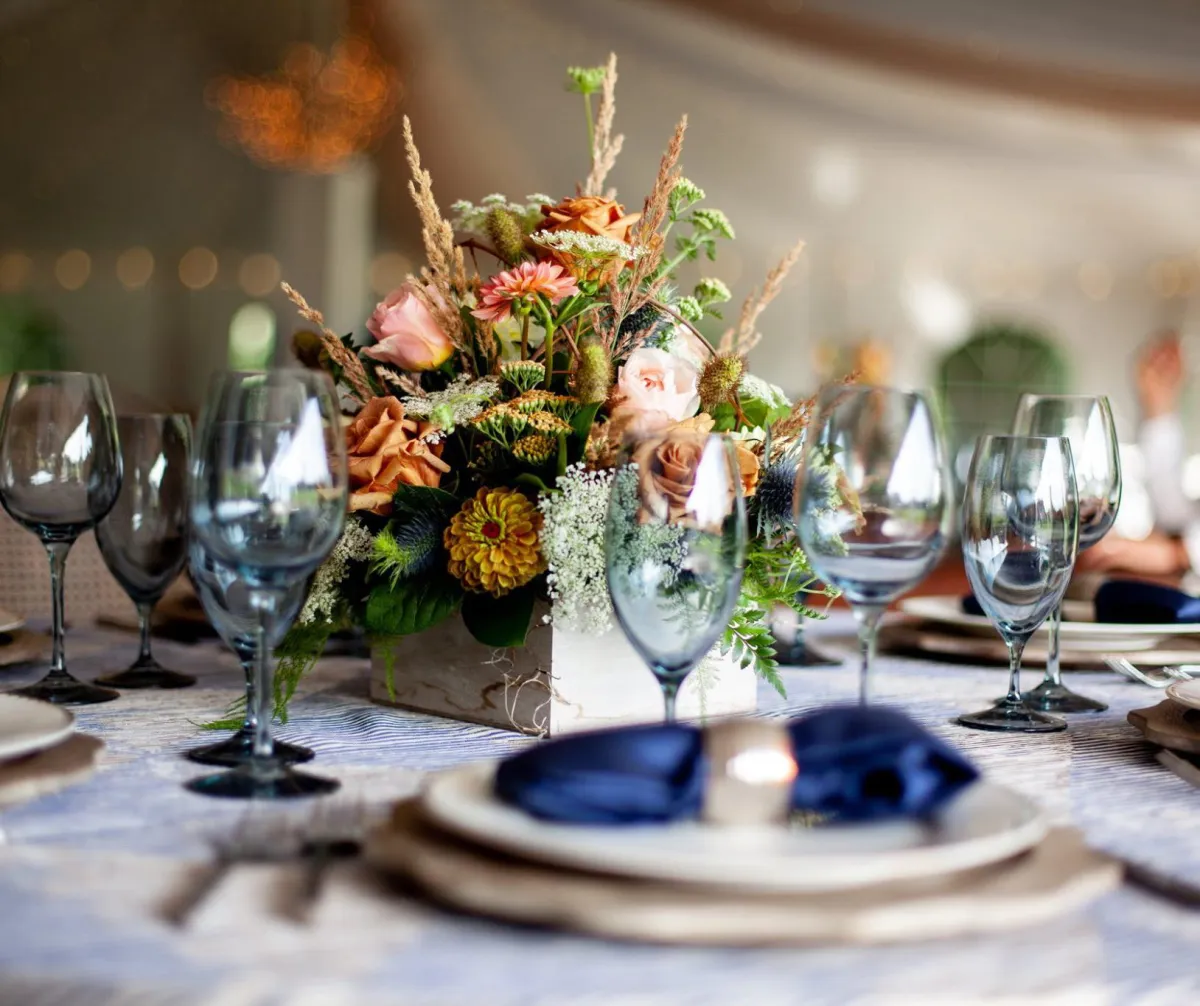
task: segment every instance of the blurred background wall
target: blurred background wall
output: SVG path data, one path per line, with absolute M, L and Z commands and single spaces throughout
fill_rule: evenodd
M 783 297 L 770 308 L 752 366 L 796 394 L 857 363 L 879 381 L 943 387 L 959 434 L 1006 415 L 1016 383 L 1112 395 L 1123 438 L 1135 433 L 1131 361 L 1146 336 L 1164 326 L 1180 327 L 1190 345 L 1200 270 L 1200 10 L 1189 0 L 1139 2 L 946 0 L 591 0 L 0 0 L 0 349 L 9 368 L 36 359 L 107 372 L 121 398 L 192 409 L 210 372 L 228 361 L 282 352 L 297 322 L 276 286 L 282 276 L 302 289 L 340 331 L 360 327 L 370 306 L 419 260 L 419 242 L 394 113 L 409 113 L 440 200 L 569 191 L 587 167 L 579 99 L 562 91 L 563 67 L 620 55 L 617 124 L 628 140 L 612 179 L 630 208 L 639 207 L 675 118 L 690 113 L 683 168 L 731 218 L 739 236 L 704 273 L 725 279 L 739 300 L 798 235 L 809 245 Z M 287 96 L 253 86 L 314 78 L 333 62 L 323 81 L 336 100 L 310 150 L 289 145 Z M 396 88 L 386 102 L 377 100 L 381 72 Z M 239 113 L 255 128 L 235 139 Z M 945 362 L 982 328 L 985 337 Z

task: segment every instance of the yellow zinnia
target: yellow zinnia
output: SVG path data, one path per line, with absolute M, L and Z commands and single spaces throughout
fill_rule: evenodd
M 527 583 L 547 568 L 539 547 L 539 535 L 543 519 L 539 509 L 520 492 L 510 489 L 484 487 L 465 503 L 444 532 L 444 544 L 450 556 L 449 570 L 467 590 L 500 597 Z

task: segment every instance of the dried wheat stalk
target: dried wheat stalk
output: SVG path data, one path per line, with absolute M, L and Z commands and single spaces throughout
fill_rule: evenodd
M 736 326 L 730 328 L 723 334 L 718 348 L 721 353 L 744 356 L 761 341 L 762 335 L 756 329 L 757 319 L 781 291 L 784 280 L 798 259 L 805 245 L 805 241 L 798 241 L 769 273 L 761 290 L 753 290 L 744 303 Z
M 610 53 L 603 84 L 596 123 L 593 134 L 591 169 L 582 189 L 582 195 L 600 196 L 603 191 L 604 183 L 623 147 L 624 135 L 612 136 L 612 129 L 615 113 L 615 88 L 618 77 L 616 53 Z
M 328 353 L 330 358 L 341 370 L 343 379 L 349 387 L 352 395 L 365 405 L 374 395 L 365 371 L 359 358 L 342 344 L 341 338 L 326 325 L 323 314 L 310 306 L 304 297 L 287 282 L 282 282 L 281 287 L 286 296 L 295 304 L 301 317 L 318 327 L 322 344 Z

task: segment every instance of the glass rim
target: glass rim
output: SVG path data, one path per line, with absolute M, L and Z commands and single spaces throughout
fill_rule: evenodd
M 148 411 L 121 411 L 117 412 L 116 417 L 118 421 L 122 419 L 163 419 L 184 418 L 191 419 L 191 414 L 187 412 L 183 411 L 172 412 L 168 411 Z
M 57 376 L 70 377 L 97 378 L 107 381 L 107 375 L 100 372 L 92 372 L 72 370 L 42 369 L 16 370 L 9 376 L 14 379 L 19 377 L 28 376 L 34 377 L 39 376 Z
M 1054 393 L 1022 392 L 1021 399 L 1030 398 L 1058 400 L 1097 401 L 1108 402 L 1110 397 L 1106 394 L 1066 393 L 1062 394 Z
M 1039 441 L 1044 442 L 1063 441 L 1070 442 L 1070 438 L 1066 436 L 1057 436 L 1005 433 L 986 433 L 977 435 L 975 442 L 977 446 L 987 441 Z

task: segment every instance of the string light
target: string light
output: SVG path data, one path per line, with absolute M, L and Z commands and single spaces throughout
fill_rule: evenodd
M 400 89 L 393 70 L 369 39 L 349 35 L 333 46 L 328 56 L 307 42 L 290 46 L 278 72 L 264 77 L 220 77 L 210 84 L 207 95 L 210 106 L 223 113 L 223 138 L 239 144 L 252 159 L 267 167 L 325 173 L 335 171 L 349 158 L 370 148 L 388 130 Z
M 116 265 L 116 273 L 119 281 L 127 290 L 134 290 L 145 286 L 153 274 L 155 263 L 153 255 L 147 248 L 138 246 L 127 249 L 118 257 Z
M 211 284 L 216 277 L 220 266 L 217 257 L 209 248 L 198 246 L 187 251 L 180 260 L 178 271 L 181 283 L 193 291 L 201 290 Z
M 56 261 L 54 272 L 57 280 L 63 288 L 72 291 L 80 289 L 88 280 L 91 270 L 91 259 L 87 253 L 79 249 L 72 249 L 62 254 Z

